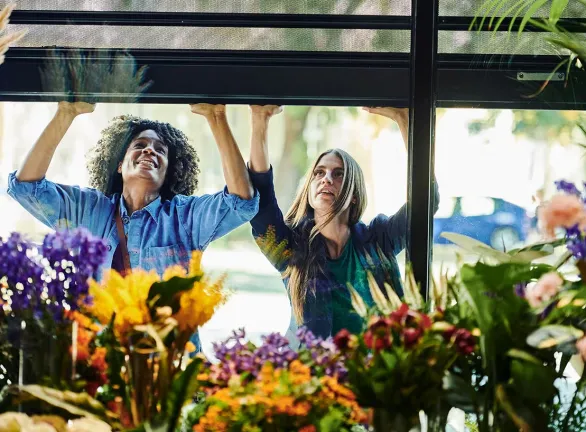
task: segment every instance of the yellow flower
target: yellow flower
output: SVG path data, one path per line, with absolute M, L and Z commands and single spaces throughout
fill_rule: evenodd
M 187 276 L 187 272 L 184 267 L 183 267 L 179 265 L 173 265 L 175 266 L 168 267 L 165 271 L 163 275 L 163 281 L 167 281 L 174 277 L 178 276 L 179 277 L 185 277 Z
M 167 268 L 161 280 L 153 269 L 150 273 L 140 269 L 134 270 L 124 277 L 114 270 L 105 273 L 103 280 L 99 283 L 91 279 L 89 293 L 93 298 L 93 304 L 87 311 L 103 324 L 108 324 L 115 313 L 114 330 L 117 336 L 124 340 L 128 337 L 134 326 L 147 324 L 152 322 L 147 303 L 149 291 L 154 282 L 167 281 L 176 276 L 183 277 L 192 277 L 199 276 L 200 280 L 196 281 L 191 288 L 179 294 L 180 310 L 172 317 L 177 321 L 180 331 L 192 332 L 210 320 L 218 306 L 226 302 L 229 293 L 223 287 L 225 276 L 221 276 L 216 282 L 212 283 L 205 277 L 201 268 L 202 251 L 193 251 L 191 257 L 188 270 L 178 265 Z M 160 307 L 158 311 L 160 316 L 155 317 L 155 321 L 172 315 L 170 307 Z
M 195 282 L 191 289 L 181 293 L 180 300 L 180 309 L 173 317 L 177 320 L 180 331 L 194 331 L 210 320 L 219 306 L 225 303 L 228 297 L 228 293 L 223 286 L 225 279 L 225 275 L 222 275 L 215 283 L 211 284 L 205 278 L 199 281 Z
M 114 330 L 117 336 L 125 339 L 134 326 L 149 323 L 151 320 L 147 304 L 148 293 L 152 284 L 160 280 L 155 271 L 149 272 L 140 269 L 133 271 L 125 277 L 121 276 L 118 272 L 111 270 L 105 274 L 102 282 L 90 281 L 89 295 L 93 297 L 92 305 L 88 308 L 88 312 L 94 316 L 103 324 L 108 324 L 115 312 Z

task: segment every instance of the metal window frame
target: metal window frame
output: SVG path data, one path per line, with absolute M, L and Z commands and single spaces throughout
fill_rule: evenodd
M 11 18 L 11 24 L 146 26 L 233 27 L 359 29 L 411 30 L 411 53 L 305 52 L 161 50 L 128 50 L 139 66 L 148 65 L 147 78 L 154 83 L 139 101 L 147 103 L 179 103 L 201 101 L 232 104 L 269 103 L 295 105 L 368 106 L 388 105 L 411 108 L 409 155 L 408 201 L 410 205 L 407 255 L 423 294 L 428 294 L 433 230 L 432 197 L 435 109 L 439 107 L 455 107 L 586 110 L 586 72 L 576 71 L 565 81 L 552 81 L 539 96 L 528 98 L 542 83 L 517 79 L 520 72 L 550 73 L 559 62 L 559 57 L 527 56 L 449 55 L 437 53 L 437 40 L 439 31 L 464 31 L 469 29 L 473 17 L 437 17 L 438 0 L 412 0 L 413 16 L 245 14 L 39 11 L 15 10 Z M 0 101 L 59 101 L 65 96 L 42 91 L 39 69 L 56 54 L 54 48 L 13 48 L 7 54 L 5 64 L 0 67 Z M 570 31 L 584 31 L 585 19 L 567 19 L 560 22 Z M 113 50 L 91 50 L 98 60 L 110 63 Z M 479 31 L 490 31 L 487 22 Z M 503 26 L 508 27 L 511 19 L 505 19 Z M 528 31 L 542 31 L 529 25 Z M 518 29 L 519 21 L 511 28 Z

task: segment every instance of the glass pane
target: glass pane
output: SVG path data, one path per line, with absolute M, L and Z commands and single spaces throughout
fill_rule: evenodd
M 502 32 L 495 33 L 489 32 L 455 31 L 440 31 L 438 37 L 438 52 L 448 54 L 493 54 L 538 55 L 563 55 L 567 53 L 548 42 L 546 38 L 551 37 L 548 33 L 523 33 L 519 36 L 517 33 L 509 34 Z M 586 34 L 575 34 L 579 37 L 586 41 Z
M 87 48 L 169 49 L 236 50 L 268 50 L 362 52 L 410 52 L 410 32 L 398 30 L 348 30 L 326 29 L 281 29 L 259 28 L 219 28 L 112 26 L 66 25 L 53 26 L 37 25 L 9 25 L 10 30 L 14 32 L 27 28 L 29 33 L 15 46 L 28 47 L 45 47 L 49 46 Z
M 41 10 L 103 11 L 142 11 L 175 12 L 224 13 L 275 13 L 298 14 L 385 15 L 410 15 L 411 0 L 404 0 L 392 2 L 382 2 L 378 0 L 322 0 L 318 1 L 310 0 L 250 0 L 245 2 L 233 1 L 204 0 L 66 0 L 19 0 L 18 9 Z
M 439 0 L 439 16 L 475 16 L 482 13 L 482 6 L 488 1 L 484 0 L 468 0 L 464 1 L 458 0 Z M 584 6 L 578 2 L 569 2 L 564 14 L 561 16 L 568 18 L 584 18 Z M 521 3 L 514 0 L 509 0 L 502 8 L 497 11 L 498 13 L 492 12 L 491 15 L 501 16 L 514 5 Z M 537 10 L 533 16 L 538 17 L 546 17 L 549 13 L 550 2 L 544 2 L 543 6 Z M 509 12 L 506 16 L 513 16 L 514 12 Z
M 461 216 L 466 217 L 482 216 L 486 216 L 494 214 L 496 205 L 495 204 L 495 200 L 493 198 L 483 197 L 462 197 L 460 200 L 460 208 Z
M 362 219 L 367 223 L 378 214 L 393 215 L 406 201 L 407 155 L 398 129 L 391 120 L 369 114 L 359 109 L 342 107 L 291 106 L 272 119 L 269 130 L 270 161 L 274 169 L 276 193 L 280 207 L 284 213 L 291 204 L 311 165 L 320 153 L 329 148 L 342 148 L 355 158 L 364 173 L 368 204 Z M 202 330 L 201 339 L 205 354 L 212 354 L 211 343 L 228 336 L 231 330 L 244 327 L 253 340 L 258 341 L 261 335 L 274 331 L 285 333 L 290 323 L 290 304 L 279 273 L 262 254 L 252 237 L 250 224 L 246 223 L 227 235 L 212 242 L 205 252 L 203 259 L 204 268 L 216 273 L 227 272 L 229 286 L 236 291 L 233 297 Z M 198 153 L 200 171 L 197 195 L 219 192 L 225 184 L 220 157 L 209 128 L 204 119 L 192 113 L 187 105 L 123 104 L 98 104 L 94 112 L 77 117 L 56 151 L 46 179 L 66 185 L 89 186 L 89 174 L 85 168 L 88 152 L 97 142 L 110 119 L 121 114 L 129 114 L 170 123 L 184 132 Z M 0 237 L 17 230 L 38 241 L 51 230 L 37 220 L 6 194 L 8 174 L 17 169 L 31 147 L 55 113 L 56 103 L 18 103 L 0 103 L 0 206 L 3 210 Z M 227 107 L 229 123 L 245 159 L 249 159 L 251 129 L 251 118 L 248 106 Z M 398 259 L 400 271 L 404 270 L 404 253 Z
M 554 181 L 562 179 L 581 184 L 586 175 L 586 161 L 584 148 L 579 145 L 586 139 L 577 125 L 586 121 L 586 113 L 570 111 L 493 110 L 474 109 L 439 109 L 436 131 L 435 169 L 441 195 L 440 208 L 434 218 L 434 253 L 433 270 L 437 278 L 440 267 L 456 270 L 456 251 L 462 253 L 465 259 L 476 261 L 478 257 L 465 252 L 441 236 L 442 232 L 454 232 L 474 238 L 499 250 L 508 250 L 541 240 L 543 236 L 537 229 L 536 211 L 539 205 L 549 199 L 556 191 Z M 453 203 L 453 197 L 459 197 L 453 215 L 441 210 L 447 198 L 449 208 Z M 547 259 L 553 262 L 559 257 L 557 253 Z

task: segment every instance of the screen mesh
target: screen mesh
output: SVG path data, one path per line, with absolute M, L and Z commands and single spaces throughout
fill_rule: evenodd
M 215 28 L 169 27 L 67 25 L 48 26 L 44 25 L 9 25 L 11 31 L 17 31 L 23 28 L 28 29 L 28 34 L 15 46 L 26 47 L 53 47 L 153 49 L 251 50 L 266 50 L 356 52 L 410 52 L 410 32 L 399 30 L 371 30 L 301 29 L 245 28 Z
M 504 32 L 493 33 L 489 32 L 447 31 L 440 31 L 438 37 L 438 53 L 463 54 L 499 54 L 522 55 L 564 55 L 568 53 L 550 44 L 546 39 L 549 35 L 546 33 L 533 33 L 527 32 L 520 35 L 516 33 L 508 34 Z M 582 38 L 586 44 L 586 34 L 576 34 L 576 36 Z
M 484 15 L 483 6 L 487 0 L 439 0 L 439 16 L 469 16 Z M 563 15 L 562 16 L 566 18 L 586 18 L 586 6 L 577 1 L 569 2 L 569 3 Z M 513 12 L 505 13 L 515 4 L 519 4 L 518 0 L 508 0 L 503 7 L 495 11 L 491 9 L 490 16 L 504 16 L 502 15 L 512 16 L 516 14 Z M 537 10 L 533 17 L 548 17 L 550 2 L 546 2 L 546 4 Z
M 227 13 L 272 13 L 307 14 L 364 15 L 411 15 L 411 0 L 395 0 L 391 1 L 369 0 L 249 0 L 243 1 L 227 0 L 103 0 L 18 0 L 18 9 L 39 10 L 101 11 L 132 11 L 165 12 Z

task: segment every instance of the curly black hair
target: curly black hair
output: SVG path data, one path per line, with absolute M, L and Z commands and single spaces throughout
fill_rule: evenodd
M 117 172 L 118 165 L 123 159 L 131 140 L 145 130 L 153 130 L 168 148 L 168 156 L 169 162 L 165 180 L 159 194 L 163 200 L 168 200 L 179 194 L 186 195 L 192 195 L 198 187 L 199 161 L 196 150 L 190 145 L 188 139 L 184 133 L 167 123 L 145 119 L 130 115 L 116 116 L 102 132 L 100 140 L 90 151 L 87 165 L 90 177 L 90 185 L 108 196 L 118 193 L 122 193 L 123 180 L 122 175 Z

